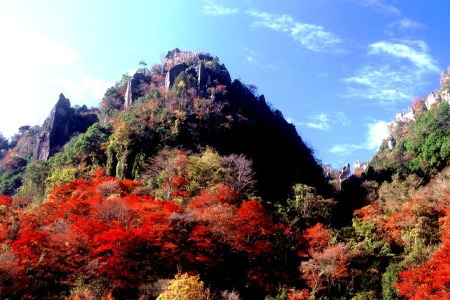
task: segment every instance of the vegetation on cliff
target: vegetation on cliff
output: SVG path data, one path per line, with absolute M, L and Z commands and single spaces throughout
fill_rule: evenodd
M 106 92 L 98 110 L 74 109 L 90 115 L 96 114 L 95 123 L 73 134 L 66 143 L 45 160 L 33 154 L 43 128 L 26 126 L 10 141 L 0 136 L 0 244 L 0 298 L 11 299 L 173 299 L 175 294 L 180 299 L 444 299 L 449 297 L 449 262 L 447 258 L 450 170 L 446 167 L 449 156 L 450 107 L 445 101 L 428 110 L 415 106 L 415 122 L 396 123 L 391 129 L 394 147 L 386 140 L 366 171 L 344 180 L 335 188 L 328 182 L 337 182 L 336 174 L 326 179 L 322 168 L 292 126 L 258 94 L 255 87 L 231 79 L 225 66 L 208 54 L 174 50 L 169 52 L 163 64 L 141 69 L 133 76 L 126 75 Z

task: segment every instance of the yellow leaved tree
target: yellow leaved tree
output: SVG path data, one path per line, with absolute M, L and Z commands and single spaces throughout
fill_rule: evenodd
M 198 275 L 194 276 L 189 275 L 185 273 L 186 274 L 177 274 L 175 277 L 170 283 L 166 290 L 160 294 L 157 298 L 157 300 L 211 300 L 211 294 L 209 288 L 205 288 L 204 283 L 200 280 Z

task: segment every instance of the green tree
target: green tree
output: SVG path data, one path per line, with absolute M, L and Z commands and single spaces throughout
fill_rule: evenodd
M 49 173 L 49 164 L 45 161 L 38 160 L 27 165 L 23 177 L 23 183 L 18 192 L 17 195 L 18 196 L 25 199 L 33 199 L 34 203 L 38 203 L 42 201 L 46 193 L 46 180 Z
M 304 228 L 304 226 L 310 227 L 320 222 L 320 223 L 329 224 L 332 217 L 333 210 L 337 203 L 334 199 L 326 199 L 321 196 L 316 194 L 315 188 L 309 186 L 304 184 L 296 184 L 293 188 L 293 198 L 289 198 L 286 204 L 278 204 L 278 212 L 284 222 L 298 228 Z

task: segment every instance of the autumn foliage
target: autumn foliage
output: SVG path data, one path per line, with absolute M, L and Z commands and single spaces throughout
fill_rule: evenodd
M 221 185 L 212 190 L 206 190 L 195 197 L 185 207 L 170 200 L 157 200 L 153 196 L 137 194 L 141 183 L 104 176 L 99 170 L 87 180 L 80 179 L 55 187 L 45 202 L 31 209 L 23 210 L 12 207 L 10 197 L 0 197 L 0 203 L 5 217 L 1 229 L 1 241 L 8 250 L 1 253 L 0 258 L 3 262 L 0 272 L 4 282 L 15 281 L 15 286 L 2 286 L 2 295 L 9 295 L 14 287 L 14 293 L 24 297 L 46 297 L 54 293 L 68 293 L 76 288 L 75 283 L 87 285 L 95 283 L 119 299 L 124 295 L 138 295 L 145 285 L 153 282 L 160 278 L 172 278 L 180 268 L 185 271 L 211 275 L 208 283 L 226 287 L 250 286 L 257 291 L 269 291 L 275 287 L 276 275 L 284 270 L 276 267 L 276 258 L 271 257 L 275 247 L 275 231 L 283 233 L 283 226 L 275 224 L 262 205 L 254 200 L 240 202 L 233 190 Z M 222 273 L 229 268 L 236 267 L 237 262 L 242 266 L 227 271 L 236 273 Z M 20 224 L 15 226 L 14 219 Z
M 0 135 L 0 196 L 0 212 L 0 299 L 203 299 L 220 300 L 261 299 L 270 300 L 355 299 L 450 299 L 450 170 L 448 163 L 450 148 L 450 107 L 447 102 L 436 103 L 432 109 L 426 107 L 423 98 L 415 98 L 412 110 L 416 121 L 392 124 L 390 143 L 386 140 L 367 169 L 360 169 L 333 189 L 332 184 L 339 181 L 337 172 L 323 169 L 291 125 L 259 95 L 254 84 L 246 85 L 238 80 L 232 81 L 225 67 L 208 54 L 174 51 L 164 64 L 142 69 L 133 77 L 126 75 L 106 92 L 99 109 L 95 110 L 100 120 L 84 132 L 76 135 L 47 160 L 32 160 L 33 145 L 40 132 L 39 128 L 26 126 L 9 142 Z M 175 77 L 171 88 L 165 85 L 167 70 L 181 62 L 187 67 Z M 132 102 L 125 105 L 124 92 L 132 80 Z M 203 67 L 209 76 L 197 74 L 198 65 Z
M 440 221 L 443 223 L 442 228 L 442 246 L 431 256 L 429 260 L 416 268 L 412 268 L 400 273 L 400 282 L 396 285 L 399 290 L 401 295 L 409 299 L 446 299 L 450 298 L 450 230 L 449 215 L 450 211 L 446 210 L 446 216 Z

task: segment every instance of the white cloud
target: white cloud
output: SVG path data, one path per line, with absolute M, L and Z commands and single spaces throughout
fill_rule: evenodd
M 374 121 L 368 124 L 367 127 L 366 140 L 361 144 L 339 144 L 332 147 L 329 152 L 336 154 L 349 154 L 357 150 L 371 150 L 375 151 L 381 144 L 383 140 L 387 138 L 389 133 L 388 128 L 389 122 L 378 120 L 379 121 Z
M 366 144 L 367 142 L 367 149 L 371 150 L 375 150 L 381 145 L 382 141 L 388 137 L 389 133 L 388 126 L 391 123 L 384 121 L 375 121 L 377 122 L 370 123 L 368 126 L 368 134 Z
M 428 45 L 422 41 L 408 41 L 407 40 L 394 42 L 383 41 L 374 43 L 368 46 L 368 55 L 371 59 L 371 61 L 357 70 L 355 75 L 344 79 L 348 86 L 346 94 L 344 96 L 348 97 L 371 100 L 379 104 L 388 105 L 412 99 L 416 95 L 416 91 L 425 83 L 428 75 L 439 72 L 439 68 L 436 62 L 429 53 Z
M 77 53 L 72 49 L 52 39 L 46 35 L 32 28 L 25 26 L 14 20 L 8 18 L 4 16 L 0 16 L 0 33 L 4 43 L 1 50 L 0 62 L 4 70 L 4 66 L 13 67 L 22 71 L 32 68 L 34 69 L 48 66 L 46 64 L 53 64 L 66 66 L 75 64 L 78 58 Z M 24 69 L 20 69 L 23 65 Z
M 394 15 L 401 15 L 401 12 L 394 6 L 386 3 L 386 1 L 382 0 L 354 0 L 358 3 L 364 6 L 372 8 L 383 13 L 393 14 Z
M 62 92 L 71 100 L 72 104 L 78 104 L 97 105 L 106 88 L 107 82 L 84 75 L 76 75 L 77 64 L 79 60 L 77 52 L 66 45 L 35 29 L 28 26 L 18 20 L 9 18 L 4 12 L 0 12 L 0 33 L 3 43 L 0 49 L 0 65 L 2 69 L 0 76 L 0 88 L 2 92 L 2 107 L 0 111 L 0 132 L 6 137 L 10 137 L 15 134 L 21 125 L 41 125 L 58 99 L 58 95 Z
M 67 78 L 57 78 L 53 81 L 55 85 L 59 87 L 63 91 L 65 96 L 71 100 L 72 104 L 76 103 L 81 104 L 85 103 L 87 99 L 90 100 L 92 106 L 97 106 L 106 91 L 109 87 L 113 86 L 114 83 L 95 78 L 85 75 L 78 75 L 75 80 Z M 96 101 L 96 103 L 92 102 Z
M 311 128 L 327 131 L 331 129 L 334 126 L 340 125 L 343 126 L 349 126 L 350 122 L 344 112 L 334 112 L 330 114 L 332 115 L 322 113 L 308 117 L 312 121 L 304 123 L 297 123 L 297 125 L 304 126 Z
M 403 32 L 407 30 L 413 30 L 425 28 L 425 25 L 422 24 L 414 20 L 407 18 L 403 18 L 391 23 L 386 27 L 387 31 L 389 34 L 393 34 L 395 30 L 396 31 Z
M 220 5 L 216 3 L 212 0 L 204 0 L 203 11 L 205 14 L 214 15 L 226 15 L 235 14 L 239 12 L 239 9 L 235 8 L 228 8 Z
M 389 104 L 394 104 L 399 101 L 407 100 L 413 98 L 414 82 L 419 82 L 420 78 L 419 74 L 408 68 L 400 66 L 396 68 L 390 65 L 385 65 L 371 64 L 362 67 L 355 76 L 344 79 L 344 82 L 349 84 L 346 95 L 344 96 L 355 98 L 372 100 L 380 104 L 388 105 Z
M 409 60 L 413 64 L 417 67 L 427 70 L 432 71 L 439 72 L 439 68 L 436 62 L 428 53 L 429 52 L 428 45 L 423 41 L 402 41 L 405 43 L 395 43 L 383 41 L 369 45 L 369 55 L 380 54 L 387 54 L 395 57 Z M 416 49 L 413 48 L 415 45 Z
M 0 36 L 2 36 L 2 46 L 0 50 L 0 65 L 2 69 L 0 73 L 0 88 L 2 92 L 2 107 L 0 111 L 0 131 L 6 137 L 10 137 L 17 132 L 18 127 L 28 124 L 30 125 L 41 124 L 58 98 L 59 93 L 52 94 L 48 85 L 54 70 L 66 70 L 74 66 L 78 60 L 78 56 L 75 50 L 24 24 L 15 19 L 11 18 L 3 11 L 0 15 Z
M 348 51 L 344 46 L 344 41 L 332 32 L 326 30 L 323 26 L 298 22 L 289 15 L 283 15 L 273 14 L 252 10 L 247 12 L 247 14 L 256 20 L 252 23 L 252 27 L 265 27 L 277 31 L 283 32 L 289 35 L 292 39 L 311 51 L 319 52 L 340 53 L 347 53 Z
M 256 62 L 255 55 L 256 57 L 256 53 L 252 50 L 248 48 L 244 47 L 243 46 L 240 50 L 241 53 L 244 57 L 245 55 L 245 61 L 248 63 L 254 63 Z
M 329 130 L 330 128 L 330 123 L 331 121 L 326 113 L 322 113 L 317 115 L 311 117 L 311 119 L 314 121 L 302 124 L 308 127 L 317 129 L 322 130 Z
M 261 68 L 272 70 L 277 70 L 279 67 L 279 62 L 273 63 L 266 63 L 265 64 L 263 56 L 262 58 L 260 54 L 246 47 L 241 47 L 239 53 L 244 57 L 244 61 L 249 64 L 260 67 Z

